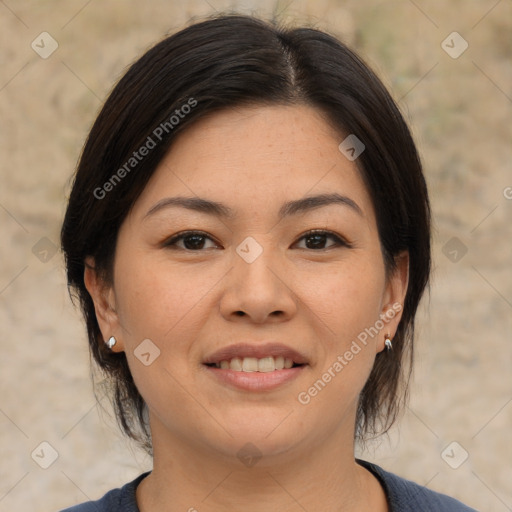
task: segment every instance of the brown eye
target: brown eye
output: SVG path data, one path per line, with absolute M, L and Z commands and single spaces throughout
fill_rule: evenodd
M 343 246 L 350 247 L 348 243 L 340 237 L 332 232 L 328 231 L 320 230 L 314 230 L 316 231 L 311 231 L 302 236 L 299 240 L 305 240 L 306 247 L 300 247 L 303 248 L 317 250 L 323 250 L 335 247 Z M 330 244 L 329 246 L 325 247 L 326 241 L 329 239 L 334 240 L 334 244 Z
M 200 251 L 205 248 L 205 246 L 208 240 L 214 242 L 215 247 L 217 244 L 213 241 L 214 240 L 205 233 L 198 231 L 186 231 L 188 232 L 183 232 L 174 236 L 165 242 L 163 246 L 173 248 L 191 251 Z M 183 242 L 183 244 L 179 246 L 178 242 Z

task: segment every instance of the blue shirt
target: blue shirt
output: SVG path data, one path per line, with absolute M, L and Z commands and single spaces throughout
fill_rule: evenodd
M 372 472 L 381 483 L 387 496 L 390 512 L 477 512 L 477 511 L 448 496 L 441 494 L 391 473 L 372 463 L 356 459 L 359 464 Z M 68 508 L 60 512 L 140 512 L 136 502 L 136 487 L 150 472 L 139 475 L 136 479 L 120 488 L 109 491 L 100 500 L 86 503 Z

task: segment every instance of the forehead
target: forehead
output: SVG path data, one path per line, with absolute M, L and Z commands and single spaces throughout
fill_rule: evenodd
M 259 215 L 289 200 L 312 195 L 336 192 L 352 199 L 365 211 L 372 210 L 372 205 L 357 166 L 337 149 L 344 136 L 330 125 L 320 111 L 309 106 L 301 105 L 288 106 L 272 105 L 228 109 L 208 115 L 193 123 L 176 138 L 169 152 L 159 165 L 134 208 L 136 214 L 140 214 L 154 203 L 169 195 L 180 195 L 206 197 L 229 205 L 236 214 Z

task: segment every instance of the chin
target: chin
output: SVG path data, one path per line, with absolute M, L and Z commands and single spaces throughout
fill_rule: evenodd
M 297 440 L 291 439 L 286 434 L 274 439 L 272 435 L 267 438 L 260 436 L 247 433 L 235 436 L 227 442 L 223 443 L 222 447 L 216 446 L 220 451 L 232 460 L 234 455 L 240 463 L 249 468 L 256 465 L 260 468 L 274 466 L 279 463 L 281 457 L 284 463 L 289 454 L 297 446 Z
M 290 418 L 286 418 L 290 411 L 278 416 L 270 415 L 264 417 L 256 415 L 249 415 L 242 421 L 231 421 L 227 430 L 232 436 L 224 435 L 217 446 L 224 452 L 231 456 L 235 452 L 239 458 L 247 452 L 250 457 L 253 451 L 255 456 L 277 456 L 287 452 L 299 444 L 302 436 L 298 425 L 293 423 Z

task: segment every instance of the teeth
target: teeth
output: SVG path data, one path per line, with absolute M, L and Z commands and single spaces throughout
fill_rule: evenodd
M 275 370 L 281 370 L 285 368 L 288 369 L 293 367 L 293 360 L 291 359 L 280 356 L 276 357 L 269 356 L 261 359 L 250 357 L 240 358 L 236 357 L 230 360 L 224 360 L 214 366 L 218 368 L 225 369 L 229 369 L 237 371 L 250 372 L 271 372 Z
M 251 372 L 258 371 L 258 359 L 254 358 L 244 358 L 242 364 L 242 370 L 245 372 Z
M 232 362 L 226 361 L 222 361 L 221 364 L 223 363 L 227 363 L 228 364 L 230 369 L 238 371 L 242 371 L 242 360 L 239 358 L 234 358 L 230 361 Z
M 267 357 L 258 360 L 258 371 L 261 372 L 270 372 L 275 370 L 275 362 L 273 357 Z

